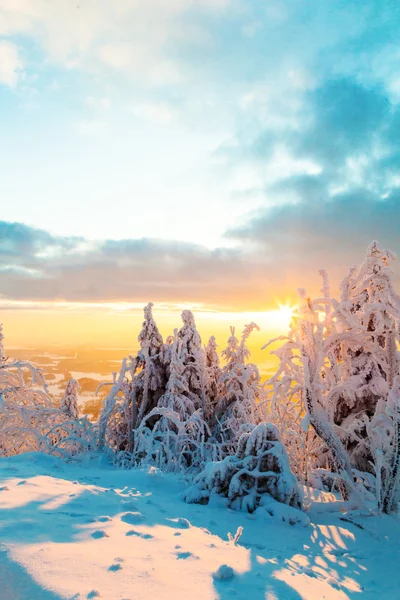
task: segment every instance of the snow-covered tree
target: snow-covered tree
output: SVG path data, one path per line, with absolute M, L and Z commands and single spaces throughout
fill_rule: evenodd
M 222 369 L 218 384 L 220 393 L 220 398 L 215 410 L 215 435 L 217 440 L 222 443 L 223 451 L 228 454 L 234 452 L 239 438 L 246 426 L 256 423 L 257 405 L 262 393 L 258 368 L 252 363 L 247 363 L 250 353 L 246 345 L 248 337 L 254 329 L 259 329 L 255 323 L 251 323 L 244 328 L 240 343 L 235 334 L 235 328 L 231 326 L 231 335 L 228 340 L 227 348 L 221 353 L 227 363 Z
M 206 398 L 207 386 L 205 362 L 205 357 L 200 335 L 197 331 L 193 314 L 190 310 L 183 310 L 182 315 L 183 325 L 177 335 L 179 343 L 179 359 L 183 367 L 183 371 L 182 376 L 185 380 L 188 393 L 194 403 L 196 409 L 201 409 L 204 415 L 207 413 L 207 402 Z
M 0 368 L 3 368 L 5 364 L 7 359 L 5 355 L 4 346 L 4 341 L 3 326 L 1 322 L 0 324 Z
M 135 382 L 135 395 L 138 408 L 137 415 L 137 422 L 140 423 L 144 416 L 156 406 L 159 399 L 165 390 L 166 380 L 166 372 L 163 360 L 163 339 L 154 320 L 152 312 L 153 303 L 149 302 L 144 309 L 144 314 L 145 318 L 143 324 L 142 329 L 138 337 L 140 345 L 140 349 L 135 360 L 131 360 L 131 377 Z M 136 427 L 136 419 L 134 419 L 133 426 Z
M 366 471 L 370 469 L 372 457 L 368 431 L 371 429 L 371 422 L 376 415 L 384 413 L 389 393 L 399 369 L 399 354 L 397 348 L 399 339 L 400 297 L 394 292 L 390 263 L 395 257 L 390 251 L 382 250 L 377 242 L 373 242 L 368 249 L 366 258 L 359 267 L 352 267 L 341 285 L 341 298 L 339 302 L 333 301 L 334 311 L 332 317 L 339 340 L 331 342 L 331 352 L 335 357 L 334 381 L 327 398 L 327 407 L 331 421 L 339 427 L 340 435 L 348 451 L 353 465 L 359 470 Z
M 205 348 L 205 359 L 206 381 L 207 412 L 206 416 L 209 421 L 212 417 L 220 396 L 220 383 L 221 372 L 220 361 L 217 349 L 218 348 L 215 337 L 211 336 Z
M 280 437 L 278 429 L 274 425 L 261 423 L 257 426 L 253 426 L 250 431 L 241 435 L 235 454 L 217 462 L 209 462 L 204 469 L 195 479 L 193 484 L 185 493 L 185 500 L 189 503 L 208 503 L 214 496 L 221 496 L 228 499 L 228 506 L 234 509 L 252 512 L 258 507 L 268 505 L 271 501 L 271 497 L 275 500 L 296 508 L 301 508 L 301 496 L 297 481 L 290 469 L 288 457 Z
M 77 419 L 79 417 L 78 398 L 78 394 L 80 387 L 76 379 L 72 379 L 67 382 L 65 391 L 63 396 L 60 402 L 60 411 L 72 417 Z
M 285 341 L 282 345 L 270 353 L 279 359 L 278 369 L 265 384 L 265 399 L 258 405 L 259 418 L 275 424 L 281 433 L 282 440 L 288 453 L 292 470 L 300 481 L 307 483 L 314 468 L 319 465 L 316 458 L 321 452 L 321 441 L 310 424 L 304 401 L 304 381 L 303 364 L 297 349 L 295 339 L 297 324 L 297 320 L 292 320 L 287 337 L 283 336 L 272 340 L 263 347 L 263 349 L 278 341 Z
M 175 330 L 174 342 L 171 349 L 170 375 L 168 381 L 166 391 L 160 399 L 158 403 L 158 407 L 163 408 L 167 408 L 177 413 L 181 420 L 187 420 L 196 410 L 196 403 L 198 396 L 190 391 L 188 378 L 185 375 L 184 355 L 182 351 L 182 340 L 178 338 L 178 331 Z
M 144 321 L 138 339 L 140 347 L 136 357 L 125 358 L 122 362 L 120 372 L 113 374 L 113 381 L 104 383 L 99 386 L 98 390 L 105 385 L 111 385 L 110 391 L 104 402 L 99 421 L 99 448 L 102 449 L 106 443 L 118 451 L 125 450 L 132 451 L 134 443 L 134 430 L 137 429 L 147 414 L 151 412 L 157 405 L 159 399 L 165 391 L 167 375 L 166 366 L 166 347 L 153 317 L 152 310 L 153 305 L 150 301 L 144 308 Z
M 290 413 L 295 413 L 297 423 L 306 427 L 308 422 L 324 443 L 320 448 L 313 448 L 313 457 L 337 473 L 345 496 L 355 495 L 355 488 L 361 482 L 369 489 L 371 485 L 371 474 L 374 478 L 374 491 L 381 509 L 388 511 L 396 494 L 393 490 L 397 486 L 396 451 L 397 412 L 395 408 L 398 396 L 395 383 L 399 374 L 399 331 L 400 299 L 394 290 L 390 263 L 394 258 L 393 253 L 381 249 L 377 242 L 373 242 L 367 252 L 366 258 L 360 267 L 352 267 L 341 285 L 341 297 L 339 301 L 331 297 L 327 276 L 323 271 L 323 297 L 312 300 L 301 290 L 300 305 L 287 338 L 276 353 L 280 359 L 279 371 L 270 381 L 272 388 L 273 408 L 286 412 L 286 420 L 290 419 Z M 301 420 L 304 407 L 306 418 Z
M 187 356 L 182 350 L 183 341 L 175 329 L 174 341 L 171 346 L 170 361 L 170 374 L 165 392 L 158 401 L 158 405 L 147 415 L 138 431 L 135 448 L 135 459 L 138 464 L 154 463 L 168 470 L 186 470 L 198 467 L 204 462 L 206 454 L 206 440 L 211 436 L 201 408 L 195 408 L 199 397 L 189 389 L 190 380 L 186 375 L 186 366 Z
M 40 370 L 27 361 L 12 361 L 4 360 L 0 370 L 0 455 L 6 456 L 35 451 L 53 454 L 65 457 L 95 448 L 97 436 L 93 427 L 86 418 L 78 419 L 54 406 L 52 399 L 49 394 L 45 380 Z M 4 335 L 2 339 L 2 352 L 4 356 Z

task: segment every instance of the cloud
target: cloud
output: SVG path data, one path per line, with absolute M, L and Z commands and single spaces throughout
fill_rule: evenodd
M 245 246 L 251 247 L 254 254 L 258 253 L 265 256 L 269 263 L 265 268 L 265 272 L 277 287 L 291 283 L 293 290 L 300 286 L 309 287 L 316 293 L 318 282 L 317 275 L 319 268 L 327 268 L 332 278 L 333 283 L 337 286 L 351 265 L 359 263 L 363 256 L 363 252 L 373 239 L 377 239 L 384 247 L 389 248 L 400 257 L 400 242 L 398 234 L 398 225 L 400 221 L 400 189 L 393 192 L 390 196 L 383 200 L 372 193 L 360 189 L 337 195 L 331 199 L 301 201 L 294 204 L 283 204 L 261 210 L 242 226 L 226 233 L 227 237 L 235 239 Z M 399 269 L 396 264 L 396 281 L 400 283 Z
M 19 55 L 18 49 L 16 45 L 9 41 L 4 40 L 0 40 L 0 85 L 2 84 L 11 88 L 15 87 L 18 82 L 23 66 L 22 61 Z
M 230 4 L 230 0 L 151 0 L 144 2 L 137 0 L 123 0 L 110 4 L 109 0 L 85 0 L 73 2 L 66 0 L 0 0 L 0 35 L 23 37 L 34 41 L 42 50 L 48 60 L 63 67 L 98 73 L 106 68 L 126 74 L 134 74 L 155 81 L 157 74 L 166 81 L 167 76 L 176 78 L 176 71 L 180 62 L 176 56 L 168 58 L 170 47 L 174 41 L 181 41 L 185 31 L 185 23 L 191 24 L 193 38 L 201 43 L 202 35 L 195 36 L 196 24 L 190 15 L 218 15 Z
M 100 119 L 95 119 L 82 119 L 76 122 L 75 127 L 78 133 L 89 136 L 93 135 L 97 135 L 106 130 L 107 124 L 106 122 Z
M 247 190 L 247 197 L 262 196 L 258 206 L 245 222 L 227 232 L 226 237 L 269 257 L 268 274 L 278 286 L 291 282 L 293 286 L 305 285 L 301 280 L 306 272 L 308 281 L 315 287 L 314 273 L 322 266 L 330 269 L 336 284 L 350 264 L 360 261 L 360 252 L 375 238 L 399 254 L 398 225 L 400 221 L 400 156 L 396 142 L 400 128 L 400 106 L 390 99 L 382 85 L 361 83 L 355 77 L 326 78 L 313 88 L 300 93 L 297 108 L 297 125 L 289 118 L 286 128 L 282 123 L 268 122 L 259 133 L 243 141 L 238 134 L 226 156 L 231 169 L 241 169 L 243 161 L 260 166 L 265 161 L 262 184 Z M 277 156 L 288 155 L 282 167 L 271 169 L 271 165 L 277 164 Z M 246 200 L 246 190 L 241 189 L 241 198 Z
M 133 114 L 137 116 L 142 117 L 154 123 L 166 124 L 171 122 L 175 116 L 175 110 L 170 106 L 165 103 L 151 103 L 146 103 L 134 105 L 131 110 Z
M 224 248 L 210 250 L 198 245 L 180 242 L 147 239 L 115 240 L 89 242 L 80 238 L 63 238 L 17 223 L 0 222 L 1 245 L 0 250 L 0 288 L 4 297 L 11 300 L 58 300 L 80 302 L 112 302 L 116 301 L 143 302 L 150 299 L 162 302 L 180 302 L 203 303 L 228 307 L 239 306 L 248 295 L 250 289 L 262 295 L 263 283 L 257 272 L 236 249 Z
M 315 203 L 280 206 L 259 214 L 241 228 L 230 232 L 229 236 L 240 242 L 236 247 L 222 247 L 211 250 L 199 245 L 181 242 L 151 239 L 137 239 L 90 241 L 74 237 L 59 237 L 21 224 L 0 222 L 0 288 L 3 302 L 37 302 L 112 303 L 116 302 L 139 303 L 151 300 L 160 303 L 187 303 L 225 310 L 251 311 L 272 308 L 278 299 L 295 298 L 297 286 L 306 286 L 316 294 L 318 289 L 318 270 L 324 266 L 330 269 L 336 286 L 353 262 L 360 262 L 369 243 L 378 234 L 381 242 L 395 251 L 400 251 L 397 233 L 400 211 L 399 195 L 380 203 L 374 198 L 344 195 L 327 206 Z M 357 219 L 345 219 L 349 215 L 358 215 Z

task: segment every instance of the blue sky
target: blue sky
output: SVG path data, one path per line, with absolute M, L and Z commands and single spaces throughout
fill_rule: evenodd
M 362 259 L 366 246 L 374 237 L 398 253 L 400 216 L 400 47 L 398 43 L 400 16 L 398 1 L 262 0 L 0 0 L 0 196 L 1 200 L 0 291 L 5 299 L 91 301 L 159 299 L 199 302 L 238 308 L 249 302 L 259 305 L 266 289 L 287 290 L 312 283 L 319 267 L 328 267 L 335 278 L 345 275 L 346 267 Z

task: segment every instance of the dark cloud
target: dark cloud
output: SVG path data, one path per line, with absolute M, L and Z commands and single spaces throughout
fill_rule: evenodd
M 331 199 L 321 202 L 301 202 L 276 206 L 261 211 L 241 227 L 228 232 L 227 236 L 238 240 L 244 245 L 253 244 L 254 253 L 258 252 L 271 257 L 269 275 L 278 287 L 290 279 L 293 288 L 304 285 L 309 286 L 315 291 L 317 281 L 316 276 L 320 268 L 327 268 L 331 275 L 333 282 L 337 285 L 349 266 L 360 262 L 364 251 L 372 240 L 376 239 L 385 247 L 389 248 L 400 257 L 400 239 L 398 234 L 400 221 L 400 191 L 394 191 L 390 196 L 383 200 L 369 192 L 360 189 L 338 195 Z M 397 267 L 395 271 L 397 280 L 400 280 Z
M 15 231 L 24 231 L 23 239 L 29 239 L 29 243 L 19 243 L 18 256 L 0 253 L 0 296 L 6 299 L 23 300 L 60 300 L 86 302 L 117 301 L 144 302 L 150 299 L 161 302 L 191 302 L 231 308 L 247 305 L 248 300 L 254 305 L 262 297 L 265 286 L 260 265 L 245 253 L 236 249 L 222 248 L 211 250 L 198 245 L 180 242 L 148 239 L 108 240 L 95 243 L 76 238 L 60 238 L 23 225 L 0 223 L 3 234 L 2 241 L 5 247 L 13 246 L 17 250 Z M 250 299 L 250 290 L 255 295 Z
M 373 239 L 400 254 L 400 239 L 398 233 L 400 222 L 400 154 L 398 148 L 400 129 L 400 106 L 390 102 L 382 85 L 368 85 L 350 77 L 337 77 L 324 80 L 312 90 L 307 90 L 299 97 L 298 124 L 295 128 L 290 118 L 286 128 L 262 130 L 253 140 L 240 145 L 238 136 L 236 155 L 230 156 L 232 164 L 240 154 L 257 163 L 264 158 L 267 164 L 270 155 L 282 147 L 297 165 L 295 173 L 275 172 L 273 181 L 265 180 L 263 191 L 265 202 L 245 223 L 227 232 L 227 237 L 238 241 L 245 247 L 265 256 L 265 262 L 268 266 L 268 278 L 278 286 L 291 283 L 293 287 L 315 283 L 315 275 L 320 267 L 327 267 L 332 273 L 335 284 L 345 274 L 347 267 L 360 261 L 364 250 Z M 250 197 L 256 190 L 248 190 Z

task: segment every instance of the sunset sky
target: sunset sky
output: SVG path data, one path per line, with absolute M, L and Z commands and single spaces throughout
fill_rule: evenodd
M 377 239 L 395 252 L 400 253 L 400 13 L 398 0 L 285 0 L 0 0 L 0 317 L 10 343 L 126 343 L 136 339 L 144 302 L 153 301 L 164 332 L 178 325 L 181 307 L 193 307 L 204 334 L 214 331 L 228 338 L 228 325 L 256 320 L 262 328 L 262 342 L 287 328 L 289 311 L 278 306 L 294 305 L 298 286 L 319 292 L 318 268 L 328 268 L 335 288 L 349 266 L 362 260 L 370 240 Z M 398 281 L 400 268 L 394 265 Z

